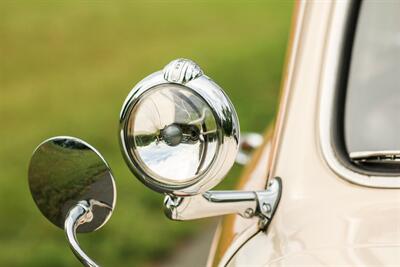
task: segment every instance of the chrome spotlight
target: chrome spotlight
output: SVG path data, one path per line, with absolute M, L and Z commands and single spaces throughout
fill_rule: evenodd
M 120 138 L 123 154 L 128 165 L 138 178 L 146 185 L 159 192 L 182 196 L 193 195 L 204 192 L 213 187 L 222 180 L 235 161 L 239 140 L 239 124 L 235 110 L 229 99 L 218 85 L 205 75 L 193 61 L 182 59 L 178 59 L 167 65 L 164 69 L 147 77 L 135 86 L 124 103 L 120 118 Z
M 259 215 L 264 219 L 270 217 L 276 207 L 280 192 L 280 183 L 274 179 L 269 191 L 258 192 L 218 192 L 208 191 L 219 183 L 225 176 L 234 163 L 239 148 L 239 122 L 234 107 L 226 94 L 215 82 L 205 75 L 199 66 L 191 60 L 177 59 L 168 64 L 163 70 L 153 73 L 138 83 L 129 94 L 123 105 L 120 117 L 120 139 L 121 149 L 126 162 L 137 178 L 147 186 L 158 192 L 167 194 L 165 201 L 166 215 L 172 219 L 183 220 L 219 215 L 236 212 L 246 217 Z

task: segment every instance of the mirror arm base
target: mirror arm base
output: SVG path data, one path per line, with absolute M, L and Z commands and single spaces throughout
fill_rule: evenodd
M 279 203 L 282 189 L 281 179 L 278 176 L 269 183 L 267 190 L 261 191 L 208 191 L 201 195 L 197 195 L 188 197 L 179 197 L 167 195 L 164 201 L 164 210 L 167 217 L 173 220 L 190 220 L 236 213 L 245 218 L 252 218 L 256 216 L 260 218 L 259 225 L 260 229 L 265 229 L 272 217 Z
M 68 213 L 65 220 L 64 226 L 64 230 L 71 249 L 76 257 L 84 266 L 91 267 L 99 267 L 99 265 L 94 262 L 81 248 L 78 241 L 76 236 L 76 232 L 77 228 L 81 225 L 92 221 L 93 217 L 92 209 L 93 205 L 97 203 L 96 201 L 81 201 L 71 208 Z

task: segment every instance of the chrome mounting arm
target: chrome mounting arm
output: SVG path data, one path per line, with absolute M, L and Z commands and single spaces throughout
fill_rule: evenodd
M 173 220 L 189 220 L 217 216 L 236 213 L 245 218 L 251 218 L 257 215 L 260 219 L 260 228 L 265 229 L 272 217 L 278 205 L 280 199 L 282 188 L 281 178 L 275 177 L 269 184 L 267 190 L 261 191 L 208 191 L 201 195 L 197 195 L 188 197 L 179 197 L 167 195 L 164 201 L 165 213 L 167 217 Z
M 79 226 L 83 224 L 91 222 L 93 219 L 93 213 L 92 211 L 94 206 L 99 206 L 111 209 L 108 205 L 95 200 L 91 200 L 87 201 L 81 201 L 70 209 L 65 220 L 64 226 L 64 230 L 71 249 L 76 257 L 84 266 L 91 267 L 99 267 L 99 265 L 92 260 L 81 248 L 77 239 L 76 235 L 76 231 Z

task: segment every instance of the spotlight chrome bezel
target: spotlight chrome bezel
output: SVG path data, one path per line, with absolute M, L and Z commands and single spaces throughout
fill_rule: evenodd
M 135 86 L 128 95 L 123 105 L 120 115 L 119 137 L 122 153 L 127 164 L 130 169 L 140 181 L 155 191 L 180 196 L 184 196 L 200 194 L 210 189 L 219 183 L 225 176 L 234 163 L 238 149 L 240 134 L 240 130 L 238 118 L 233 105 L 230 100 L 221 87 L 203 73 L 199 66 L 191 60 L 183 59 L 177 59 L 168 64 L 163 70 L 154 73 L 146 77 Z M 174 182 L 162 180 L 150 173 L 146 168 L 135 156 L 132 152 L 134 145 L 129 139 L 128 133 L 128 124 L 135 106 L 151 89 L 165 84 L 172 86 L 182 86 L 192 91 L 203 99 L 212 110 L 217 127 L 218 148 L 213 160 L 205 171 L 195 178 L 185 182 Z

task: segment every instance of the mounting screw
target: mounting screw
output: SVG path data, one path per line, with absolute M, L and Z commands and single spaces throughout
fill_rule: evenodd
M 254 210 L 250 208 L 249 208 L 245 210 L 244 217 L 246 218 L 250 218 L 254 216 Z
M 267 204 L 268 203 L 263 203 L 262 205 L 262 209 L 263 213 L 270 213 L 272 210 L 271 205 Z

